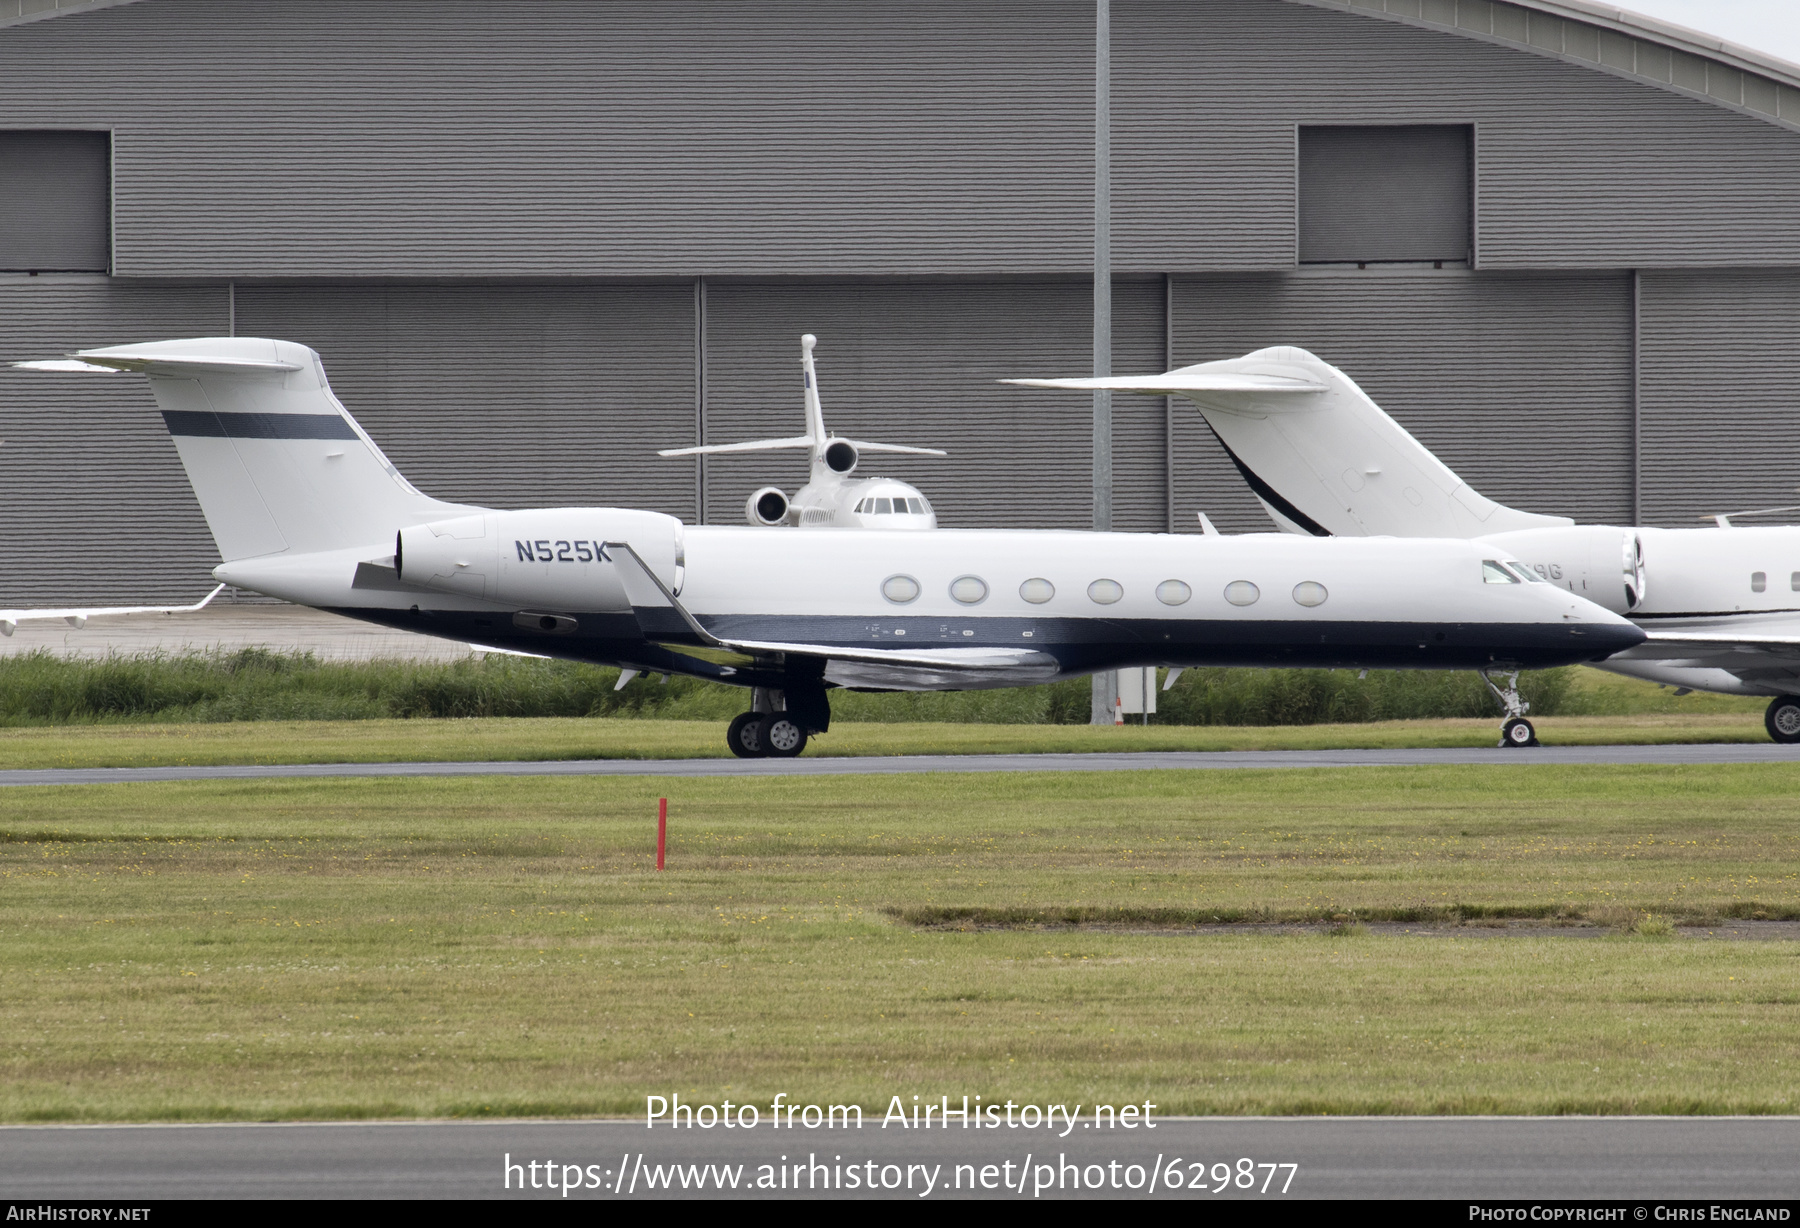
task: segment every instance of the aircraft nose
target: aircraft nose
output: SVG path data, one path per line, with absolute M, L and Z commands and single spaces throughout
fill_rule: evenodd
M 1578 630 L 1594 651 L 1590 659 L 1598 661 L 1645 642 L 1648 636 L 1641 628 L 1628 619 L 1583 598 L 1563 596 L 1566 606 L 1562 618 Z

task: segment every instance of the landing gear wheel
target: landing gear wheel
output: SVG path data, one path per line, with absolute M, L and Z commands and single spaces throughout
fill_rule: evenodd
M 1510 748 L 1527 747 L 1535 747 L 1540 745 L 1531 722 L 1523 717 L 1508 719 L 1503 725 L 1501 746 Z
M 768 752 L 763 748 L 761 723 L 764 713 L 746 712 L 734 718 L 729 725 L 727 733 L 727 743 L 733 754 L 743 758 L 764 757 Z
M 807 731 L 784 711 L 765 715 L 762 719 L 758 735 L 765 755 L 772 757 L 796 757 L 803 751 L 807 741 Z
M 1772 701 L 1765 714 L 1765 726 L 1772 739 L 1778 743 L 1789 744 L 1800 743 L 1800 697 L 1790 696 L 1781 696 Z

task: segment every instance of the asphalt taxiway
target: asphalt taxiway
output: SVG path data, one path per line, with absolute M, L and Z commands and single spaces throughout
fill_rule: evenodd
M 266 778 L 520 776 L 812 776 L 959 772 L 1106 772 L 1151 770 L 1302 769 L 1387 766 L 1496 765 L 1514 767 L 1541 765 L 1662 765 L 1800 763 L 1800 747 L 1771 744 L 1683 744 L 1562 747 L 1307 750 L 806 757 L 795 759 L 611 759 L 467 762 L 412 762 L 181 766 L 0 770 L 0 786 L 80 785 L 190 780 L 233 780 Z
M 1262 1198 L 1617 1199 L 1791 1199 L 1800 1194 L 1800 1118 L 1167 1118 L 1150 1128 L 1100 1130 L 1078 1119 L 1073 1129 L 884 1129 L 871 1113 L 862 1129 L 737 1129 L 647 1130 L 641 1121 L 535 1121 L 31 1127 L 0 1128 L 0 1188 L 8 1199 L 110 1200 L 200 1198 L 558 1198 L 564 1194 L 543 1184 L 544 1173 L 576 1174 L 572 1198 L 871 1197 L 912 1199 L 1102 1197 Z M 754 1188 L 765 1163 L 787 1188 Z M 843 1174 L 852 1166 L 867 1176 L 852 1189 Z

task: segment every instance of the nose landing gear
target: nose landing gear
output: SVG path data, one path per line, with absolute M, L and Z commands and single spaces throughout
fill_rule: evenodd
M 1517 683 L 1520 670 L 1510 667 L 1496 667 L 1479 671 L 1481 677 L 1502 708 L 1505 717 L 1499 746 L 1503 748 L 1537 747 L 1541 745 L 1535 734 L 1534 725 L 1525 717 L 1530 707 L 1518 694 Z M 1495 683 L 1495 675 L 1502 679 L 1504 686 Z

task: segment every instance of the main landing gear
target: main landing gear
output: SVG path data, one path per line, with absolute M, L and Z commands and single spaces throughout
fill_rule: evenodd
M 811 734 L 826 732 L 829 720 L 829 706 L 823 692 L 789 694 L 765 688 L 754 688 L 753 709 L 732 719 L 727 731 L 728 747 L 734 755 L 744 758 L 767 757 L 795 758 L 803 751 Z
M 1781 696 L 1774 699 L 1767 708 L 1765 716 L 1765 726 L 1772 739 L 1778 743 L 1789 744 L 1800 743 L 1800 696 Z
M 1534 726 L 1526 717 L 1529 707 L 1517 691 L 1518 668 L 1496 668 L 1479 670 L 1481 677 L 1502 708 L 1505 718 L 1502 728 L 1499 746 L 1503 748 L 1535 747 L 1541 745 L 1536 736 Z M 1502 679 L 1504 686 L 1495 683 L 1495 675 Z

